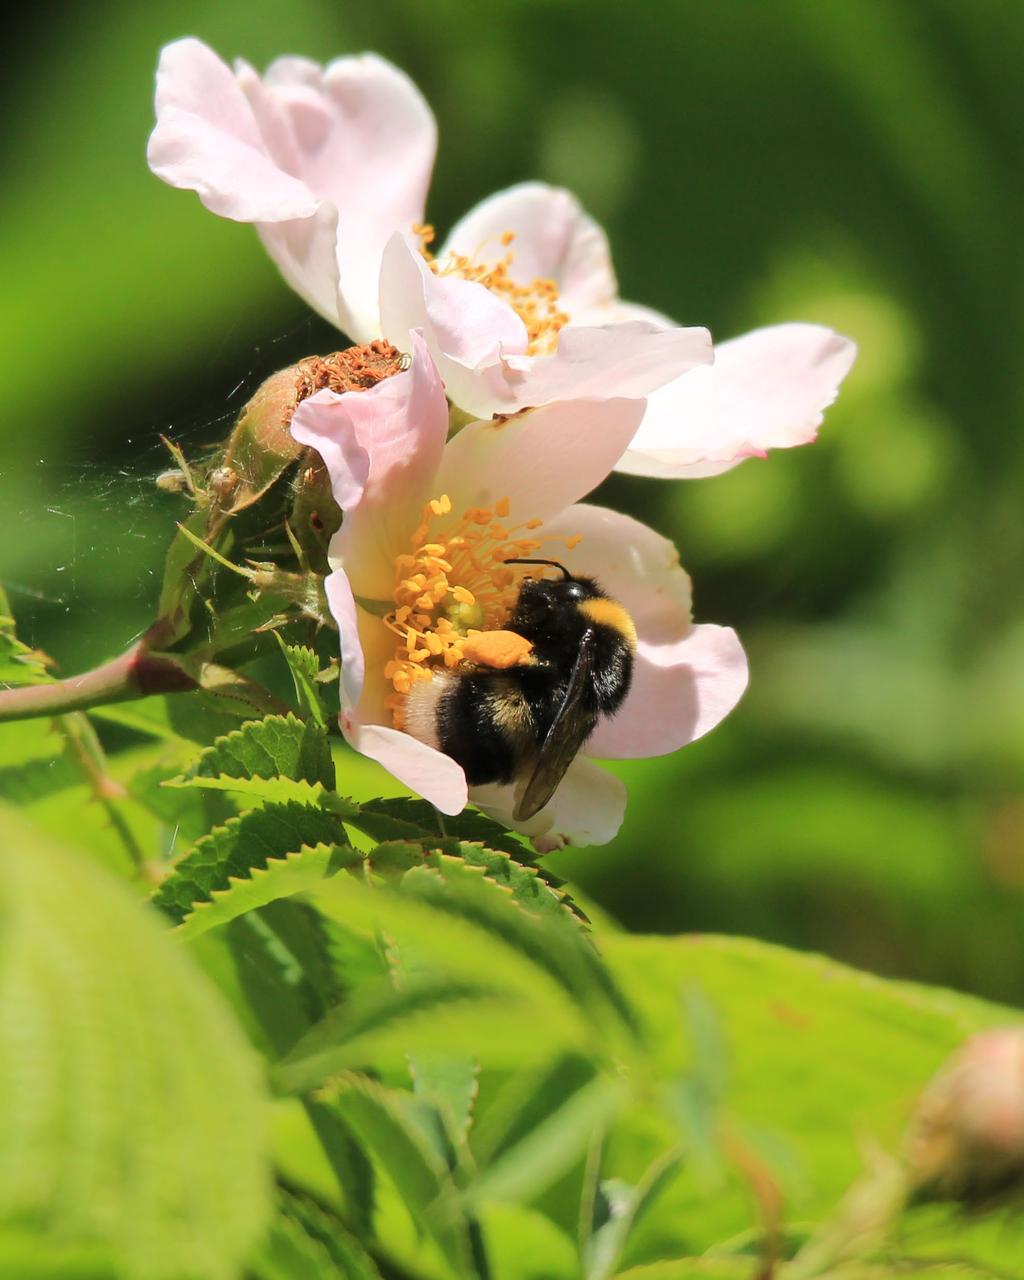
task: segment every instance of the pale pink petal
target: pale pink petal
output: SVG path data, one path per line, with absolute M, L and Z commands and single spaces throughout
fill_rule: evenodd
M 626 606 L 642 639 L 653 645 L 672 645 L 691 631 L 691 585 L 674 544 L 643 523 L 616 511 L 579 502 L 545 523 L 544 533 L 560 538 L 579 538 L 578 546 L 557 555 L 571 572 L 594 577 L 611 597 Z
M 408 787 L 446 814 L 459 814 L 469 801 L 464 771 L 449 757 L 403 732 L 383 725 L 357 725 L 346 736 L 351 745 L 362 754 L 375 760 Z
M 436 276 L 410 242 L 396 235 L 386 247 L 381 276 L 381 314 L 383 334 L 397 346 L 404 347 L 409 330 L 422 327 L 451 401 L 481 419 L 562 400 L 604 396 L 639 397 L 712 358 L 710 335 L 702 328 L 665 330 L 645 322 L 591 328 L 568 326 L 560 332 L 557 350 L 551 355 L 526 355 L 527 330 L 514 310 L 483 286 L 455 276 Z
M 230 69 L 202 42 L 190 38 L 170 44 L 162 51 L 157 76 L 156 104 L 158 120 L 149 140 L 147 156 L 151 170 L 172 186 L 195 190 L 206 207 L 221 216 L 244 222 L 276 222 L 313 216 L 321 200 L 300 177 L 285 172 L 269 154 L 251 107 Z
M 340 283 L 337 308 L 342 328 L 356 341 L 366 341 L 380 334 L 378 295 L 381 260 L 385 244 L 395 231 L 408 235 L 423 221 L 426 197 L 436 148 L 436 125 L 430 109 L 412 81 L 400 70 L 373 54 L 338 59 L 323 69 L 306 59 L 280 58 L 268 71 L 262 83 L 247 76 L 243 80 L 267 135 L 310 189 L 337 209 L 336 266 Z
M 559 306 L 575 320 L 590 321 L 592 314 L 610 308 L 617 296 L 617 284 L 612 266 L 607 238 L 599 225 L 585 213 L 578 201 L 567 191 L 536 182 L 520 184 L 485 199 L 456 224 L 438 258 L 443 261 L 447 253 L 456 253 L 477 263 L 494 264 L 512 254 L 510 273 L 517 284 L 528 285 L 537 279 L 552 279 L 559 288 Z M 510 232 L 515 236 L 510 245 L 503 243 L 504 234 Z
M 481 417 L 491 413 L 508 413 L 558 400 L 606 396 L 644 397 L 665 384 L 713 358 L 710 334 L 703 328 L 678 328 L 666 331 L 644 321 L 596 327 L 568 326 L 559 333 L 557 349 L 550 355 L 507 355 L 500 365 L 484 370 L 459 404 Z
M 605 322 L 623 323 L 635 320 L 641 320 L 649 323 L 658 328 L 669 329 L 678 327 L 677 322 L 663 313 L 645 305 L 616 299 L 611 309 L 611 313 Z
M 595 577 L 607 594 L 627 608 L 637 628 L 638 643 L 632 688 L 617 716 L 602 720 L 585 749 L 588 755 L 603 757 L 645 757 L 673 751 L 707 732 L 736 704 L 747 683 L 747 661 L 735 633 L 726 627 L 692 625 L 690 583 L 672 543 L 638 521 L 617 512 L 580 503 L 548 523 L 543 532 L 560 537 L 583 535 L 578 545 L 555 556 L 573 573 Z
M 623 706 L 614 717 L 603 719 L 585 749 L 588 755 L 603 758 L 637 758 L 666 754 L 692 742 L 714 728 L 737 704 L 748 683 L 748 664 L 740 642 L 732 628 L 703 624 L 694 626 L 685 638 L 672 645 L 655 645 L 639 640 L 632 687 Z
M 340 683 L 340 722 L 345 733 L 353 728 L 356 718 L 356 711 L 362 695 L 366 672 L 366 663 L 359 634 L 358 611 L 350 583 L 343 569 L 336 569 L 324 579 L 324 587 L 329 609 L 339 629 L 341 666 Z
M 650 395 L 643 423 L 617 471 L 666 478 L 703 476 L 721 473 L 750 456 L 763 456 L 771 448 L 787 448 L 814 440 L 825 409 L 832 402 L 856 355 L 856 344 L 825 327 L 806 324 L 785 324 L 757 330 L 715 348 L 715 364 L 689 373 Z
M 503 351 L 526 351 L 527 336 L 524 324 L 515 312 L 485 287 L 456 276 L 436 277 L 411 241 L 396 232 L 384 250 L 380 276 L 380 309 L 382 334 L 401 350 L 407 348 L 409 332 L 421 329 L 454 403 L 463 404 L 463 388 L 475 388 L 478 368 L 496 364 Z
M 471 788 L 470 799 L 472 803 L 503 824 L 528 835 L 539 852 L 548 852 L 570 844 L 582 846 L 609 843 L 619 831 L 625 812 L 627 792 L 621 780 L 582 757 L 576 757 L 548 805 L 526 822 L 516 823 L 512 817 L 515 787 L 493 785 Z
M 443 388 L 420 333 L 412 334 L 413 362 L 408 370 L 386 378 L 368 390 L 338 394 L 324 389 L 301 403 L 296 410 L 290 427 L 296 440 L 318 450 L 328 469 L 334 495 L 346 517 L 332 544 L 331 555 L 343 563 L 357 594 L 371 596 L 393 587 L 395 555 L 408 549 L 408 535 L 418 522 L 423 503 L 434 495 L 434 478 L 443 454 L 448 425 L 448 411 Z
M 340 712 L 339 721 L 346 740 L 360 753 L 378 762 L 404 784 L 448 814 L 460 813 L 467 803 L 467 787 L 464 772 L 453 760 L 385 723 L 383 665 L 395 646 L 379 619 L 358 608 L 346 573 L 337 569 L 324 580 L 328 603 L 339 629 L 341 660 Z
M 492 508 L 500 498 L 510 500 L 508 524 L 534 519 L 547 520 L 596 487 L 605 478 L 626 445 L 643 413 L 643 400 L 608 399 L 564 401 L 509 418 L 474 422 L 463 428 L 446 446 L 435 483 L 439 491 L 451 496 L 454 519 L 472 507 Z
M 323 203 L 313 217 L 301 220 L 258 224 L 257 230 L 266 250 L 291 288 L 331 324 L 343 327 L 338 295 L 339 281 L 336 250 L 337 236 L 337 211 L 331 203 Z

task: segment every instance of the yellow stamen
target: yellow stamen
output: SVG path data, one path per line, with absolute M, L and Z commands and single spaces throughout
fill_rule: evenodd
M 425 503 L 420 522 L 409 541 L 415 550 L 395 556 L 394 608 L 384 616 L 383 623 L 395 636 L 395 651 L 382 672 L 395 692 L 385 701 L 396 727 L 403 727 L 405 697 L 417 682 L 431 679 L 435 670 L 453 669 L 469 659 L 467 639 L 503 630 L 516 604 L 520 581 L 528 569 L 506 565 L 507 559 L 536 556 L 546 542 L 579 541 L 562 537 L 533 536 L 543 523 L 535 518 L 509 526 L 510 500 L 504 496 L 490 508 L 471 507 L 456 518 L 448 494 Z M 499 641 L 486 640 L 469 646 L 477 662 Z
M 527 330 L 529 354 L 549 354 L 557 347 L 559 331 L 569 322 L 570 317 L 559 307 L 559 288 L 554 280 L 539 277 L 526 284 L 520 284 L 513 277 L 512 270 L 515 254 L 509 250 L 498 262 L 486 263 L 476 262 L 473 258 L 450 252 L 441 259 L 435 258 L 428 247 L 434 240 L 434 228 L 427 225 L 412 228 L 421 241 L 421 253 L 435 274 L 441 276 L 452 275 L 483 285 L 507 304 L 520 316 Z M 507 231 L 500 236 L 501 246 L 507 251 L 515 238 L 515 232 Z

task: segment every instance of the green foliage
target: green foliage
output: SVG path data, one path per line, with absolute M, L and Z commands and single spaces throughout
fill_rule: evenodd
M 0 1199 L 4 1223 L 14 1234 L 0 1233 L 0 1271 L 28 1275 L 15 1260 L 28 1254 L 16 1231 L 31 1231 L 60 1246 L 49 1258 L 47 1275 L 86 1275 L 102 1256 L 132 1278 L 231 1277 L 264 1230 L 269 1210 L 267 1115 L 259 1068 L 222 999 L 146 908 L 97 867 L 37 835 L 5 809 L 0 900 L 4 936 L 0 953 Z
M 322 726 L 327 722 L 322 700 L 318 678 L 320 673 L 319 660 L 315 652 L 308 647 L 289 645 L 282 638 L 279 633 L 275 632 L 277 639 L 293 680 L 296 698 L 301 714 L 310 718 L 313 722 Z
M 238 730 L 215 740 L 213 746 L 202 752 L 187 780 L 207 780 L 223 776 L 230 779 L 262 778 L 268 780 L 279 777 L 332 789 L 334 785 L 334 768 L 326 732 L 321 724 L 305 722 L 290 714 L 284 717 L 272 716 L 246 723 Z
M 330 845 L 343 835 L 338 820 L 331 814 L 317 807 L 289 801 L 265 805 L 233 818 L 197 842 L 191 853 L 184 858 L 156 893 L 153 901 L 176 920 L 181 920 L 196 903 L 209 901 L 213 890 L 226 888 L 232 876 L 245 876 L 253 867 L 264 868 L 270 859 L 280 859 L 307 846 Z
M 0 584 L 0 687 L 47 682 L 49 677 L 44 656 L 19 640 L 15 631 L 15 625 L 6 593 Z
M 520 842 L 478 814 L 443 820 L 419 800 L 353 801 L 339 794 L 324 724 L 290 714 L 247 723 L 217 739 L 182 770 L 182 739 L 159 731 L 136 761 L 129 789 L 146 808 L 195 838 L 157 888 L 153 901 L 180 926 L 170 940 L 96 877 L 100 873 L 65 854 L 13 859 L 7 897 L 30 922 L 12 930 L 15 979 L 29 994 L 3 1001 L 0 1015 L 24 1019 L 45 991 L 70 1013 L 68 1051 L 132 1066 L 132 1090 L 107 1082 L 107 1108 L 90 1104 L 84 1128 L 72 1093 L 55 1123 L 38 1119 L 39 1073 L 24 1074 L 25 1031 L 12 1032 L 0 1097 L 11 1099 L 14 1142 L 0 1141 L 0 1178 L 11 1185 L 4 1259 L 38 1258 L 37 1274 L 96 1276 L 125 1257 L 136 1275 L 235 1275 L 241 1257 L 251 1278 L 508 1277 L 745 1277 L 775 1231 L 767 1220 L 751 1229 L 751 1186 L 826 1239 L 843 1190 L 861 1178 L 864 1138 L 895 1150 L 915 1093 L 965 1034 L 1006 1018 L 1006 1012 L 966 998 L 870 978 L 824 960 L 740 940 L 632 938 L 604 928 L 595 936 L 564 885 L 542 869 Z M 280 1107 L 298 1108 L 322 1172 L 280 1190 L 268 1227 L 257 1086 L 226 1009 L 191 1012 L 199 977 L 179 951 L 192 948 L 231 1001 L 263 1059 Z M 151 1161 L 173 1140 L 177 1174 L 209 1189 L 183 1219 L 206 1242 L 184 1259 L 172 1237 L 175 1185 L 111 1181 L 129 1132 Z M 1005 1256 L 997 1218 L 965 1230 L 939 1215 L 921 1236 L 934 1254 L 966 1236 L 980 1268 Z M 836 1275 L 895 1275 L 904 1257 L 895 1234 L 880 1252 L 855 1236 Z M 152 1117 L 145 1083 L 164 1079 L 145 1058 L 150 1038 L 178 1092 Z M 795 1272 L 807 1230 L 776 1235 Z M 243 806 L 203 834 L 208 804 Z M 36 1163 L 7 1166 L 1 1162 L 30 1143 Z M 153 1233 L 169 1244 L 137 1262 Z M 92 969 L 64 969 L 84 949 Z M 34 1254 L 25 1244 L 35 1230 L 45 1242 Z M 121 1121 L 110 1098 L 132 1101 Z M 108 1191 L 83 1201 L 85 1184 Z

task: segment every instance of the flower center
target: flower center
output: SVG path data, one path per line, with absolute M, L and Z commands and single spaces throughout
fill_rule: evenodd
M 569 322 L 570 316 L 560 308 L 558 286 L 554 280 L 539 277 L 524 286 L 514 279 L 511 270 L 515 255 L 509 250 L 502 259 L 493 263 L 478 263 L 469 257 L 450 252 L 441 259 L 436 258 L 429 248 L 435 234 L 433 227 L 428 225 L 414 228 L 421 241 L 421 252 L 434 274 L 440 276 L 453 275 L 483 285 L 509 305 L 521 318 L 527 330 L 529 355 L 550 354 L 557 347 L 559 331 Z M 515 232 L 507 231 L 501 235 L 501 242 L 507 251 L 515 237 Z
M 508 498 L 499 499 L 492 508 L 471 508 L 453 521 L 450 497 L 443 495 L 424 504 L 421 523 L 410 537 L 413 552 L 395 557 L 394 608 L 385 614 L 382 622 L 396 637 L 394 656 L 385 666 L 384 675 L 395 691 L 387 701 L 396 728 L 402 728 L 405 696 L 416 681 L 431 680 L 435 669 L 455 667 L 464 660 L 465 641 L 481 632 L 501 628 L 515 607 L 521 572 L 505 563 L 511 558 L 535 556 L 545 543 L 561 540 L 570 550 L 580 542 L 580 535 L 564 538 L 534 536 L 544 522 L 535 518 L 510 526 L 506 522 L 511 507 Z

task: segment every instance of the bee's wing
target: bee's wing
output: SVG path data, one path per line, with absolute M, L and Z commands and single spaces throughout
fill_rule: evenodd
M 589 629 L 585 634 L 564 696 L 538 754 L 533 771 L 514 807 L 513 816 L 516 821 L 528 820 L 548 803 L 576 755 L 594 728 L 597 716 L 584 706 L 584 694 L 592 682 L 595 645 L 595 634 Z

